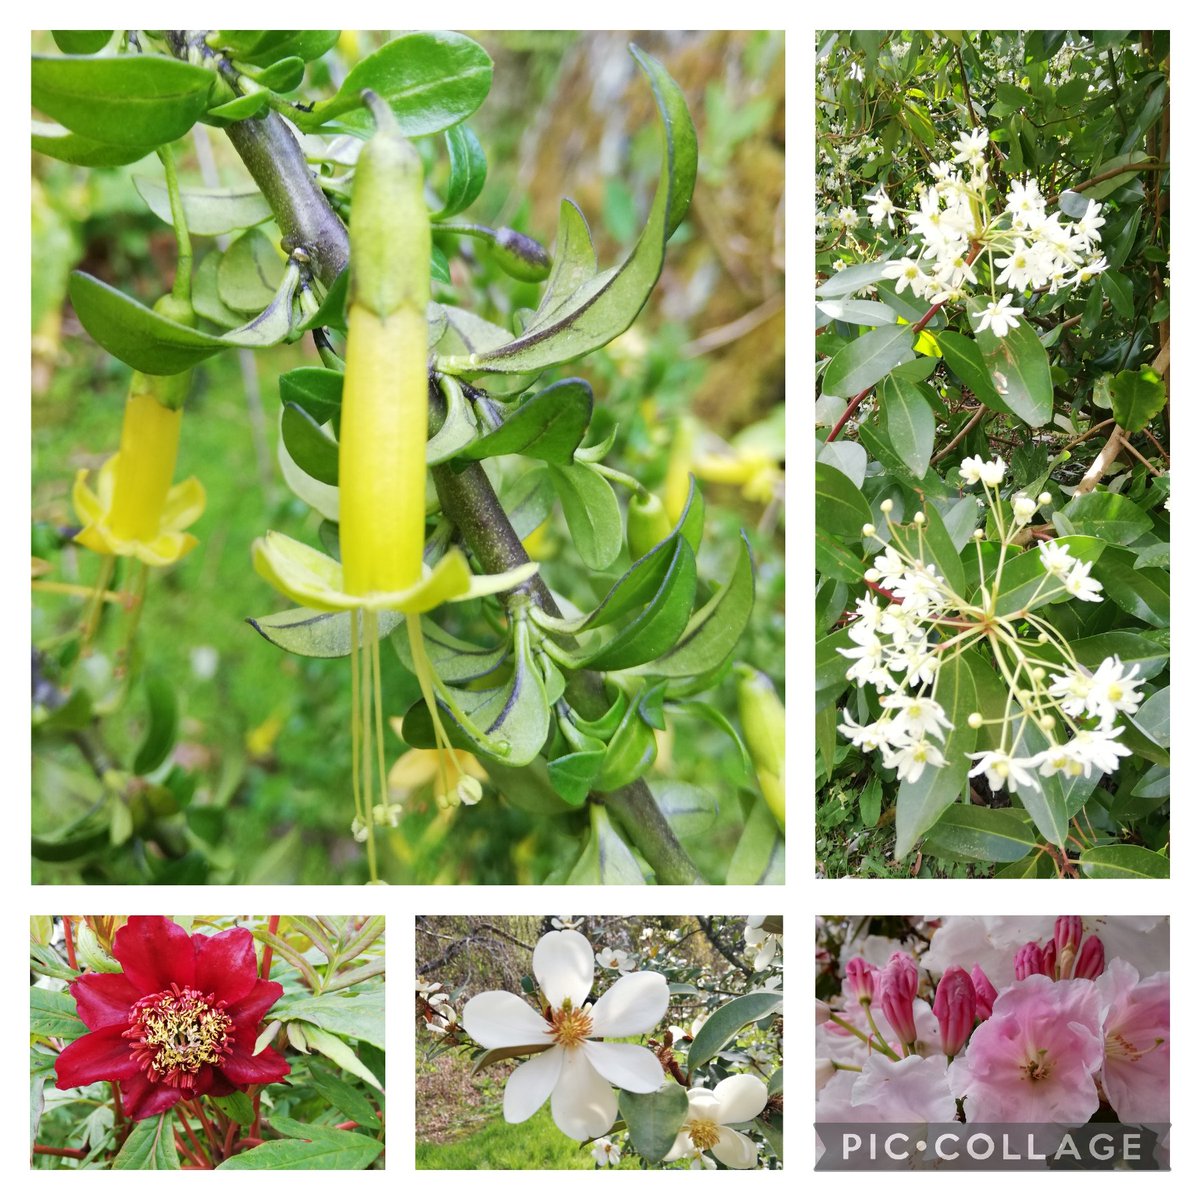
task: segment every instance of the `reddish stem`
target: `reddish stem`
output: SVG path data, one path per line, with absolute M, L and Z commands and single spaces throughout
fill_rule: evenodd
M 204 1111 L 200 1100 L 197 1098 L 190 1102 L 190 1106 L 198 1118 L 206 1134 L 211 1148 L 215 1148 L 220 1143 L 220 1137 L 212 1125 Z
M 268 943 L 264 947 L 260 969 L 260 979 L 269 979 L 270 968 L 272 960 L 273 949 Z M 271 935 L 276 936 L 281 916 L 269 916 L 268 923 L 268 931 Z
M 34 1142 L 33 1153 L 57 1156 L 81 1160 L 87 1157 L 88 1150 L 65 1147 L 50 1146 Z
M 76 955 L 72 932 L 72 925 L 70 917 L 64 916 L 63 921 L 65 945 L 68 963 L 72 970 L 78 970 Z
M 341 1130 L 350 1130 L 358 1128 L 359 1126 L 357 1122 L 351 1120 L 335 1125 L 334 1128 Z
M 203 1165 L 208 1169 L 212 1169 L 212 1163 L 202 1149 L 189 1123 L 185 1114 L 180 1112 L 180 1124 L 192 1146 L 194 1151 L 192 1156 L 195 1161 Z
M 222 1160 L 228 1159 L 231 1155 L 239 1126 L 236 1122 L 231 1120 L 226 1131 L 224 1142 L 222 1149 Z
M 260 1106 L 261 1096 L 261 1092 L 256 1089 L 253 1094 L 252 1101 L 254 1113 L 254 1119 L 250 1131 L 251 1138 L 257 1138 L 260 1131 L 261 1117 Z
M 264 1144 L 264 1139 L 257 1137 L 247 1137 L 239 1140 L 234 1146 L 235 1152 L 245 1149 L 250 1149 L 256 1146 Z

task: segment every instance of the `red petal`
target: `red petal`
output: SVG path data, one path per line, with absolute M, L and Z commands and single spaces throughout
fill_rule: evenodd
M 128 1027 L 129 1009 L 143 995 L 124 975 L 87 973 L 78 977 L 70 984 L 69 989 L 77 1004 L 78 1015 L 92 1031 L 123 1022 Z
M 283 993 L 282 985 L 274 981 L 258 980 L 247 996 L 226 1010 L 235 1023 L 234 1042 L 241 1046 L 252 1046 L 257 1039 L 259 1025 L 267 1011 L 276 1003 Z
M 290 1066 L 285 1058 L 269 1046 L 256 1056 L 252 1056 L 241 1047 L 235 1047 L 220 1065 L 221 1072 L 236 1085 L 261 1084 L 278 1082 L 290 1072 Z
M 190 938 L 182 927 L 162 916 L 131 916 L 126 924 L 118 930 L 113 942 L 113 955 L 122 965 L 129 980 L 142 996 L 167 990 L 173 982 L 183 988 L 193 984 L 195 954 Z
M 172 1107 L 183 1098 L 179 1089 L 160 1082 L 152 1084 L 146 1075 L 140 1073 L 121 1086 L 122 1101 L 127 1116 L 134 1122 L 158 1115 Z
M 100 1081 L 129 1079 L 140 1071 L 137 1063 L 132 1059 L 130 1042 L 122 1036 L 127 1023 L 107 1027 L 80 1037 L 65 1048 L 56 1059 L 57 1086 L 62 1089 L 77 1087 Z
M 210 937 L 202 934 L 191 935 L 195 953 L 195 986 L 201 993 L 214 995 L 217 1000 L 231 1004 L 245 997 L 254 986 L 257 976 L 257 961 L 253 938 L 249 930 L 242 928 L 233 928 Z
M 213 1081 L 208 1086 L 203 1094 L 215 1096 L 227 1096 L 240 1089 L 223 1076 L 219 1068 L 214 1068 L 213 1075 Z

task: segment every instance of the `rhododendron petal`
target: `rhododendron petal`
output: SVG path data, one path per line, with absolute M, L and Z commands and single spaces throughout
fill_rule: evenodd
M 219 1066 L 225 1077 L 240 1086 L 278 1081 L 290 1072 L 290 1066 L 285 1058 L 269 1045 L 256 1056 L 248 1053 L 240 1046 L 235 1046 Z
M 722 1126 L 719 1130 L 719 1139 L 710 1152 L 725 1166 L 734 1169 L 750 1169 L 757 1164 L 758 1152 L 754 1142 L 740 1132 Z
M 617 1043 L 605 1043 L 588 1041 L 583 1044 L 582 1049 L 592 1066 L 601 1076 L 617 1087 L 636 1093 L 648 1093 L 656 1091 L 663 1083 L 663 1068 L 656 1056 L 646 1047 Z
M 617 1115 L 618 1106 L 615 1092 L 610 1085 L 592 1066 L 586 1055 L 579 1050 L 564 1051 L 562 1069 L 551 1098 L 551 1107 L 553 1118 L 558 1128 L 568 1136 L 580 1141 L 600 1136 L 610 1129 Z
M 1096 982 L 1096 989 L 1101 998 L 1105 1044 L 1105 1059 L 1101 1075 L 1104 1092 L 1122 1122 L 1165 1122 L 1169 1115 L 1170 1043 L 1170 1015 L 1169 974 L 1161 971 L 1140 982 L 1136 969 L 1121 960 L 1114 960 Z
M 79 1017 L 92 1031 L 120 1023 L 128 1024 L 129 1010 L 141 994 L 124 974 L 105 974 L 89 973 L 78 976 L 70 985 L 68 990 L 75 1000 Z
M 547 933 L 538 942 L 533 953 L 533 972 L 545 997 L 553 1009 L 560 1009 L 568 999 L 577 1009 L 585 1002 L 591 990 L 594 977 L 594 959 L 591 947 L 584 935 L 572 930 L 564 930 Z
M 145 995 L 169 989 L 173 983 L 187 988 L 193 985 L 195 952 L 189 936 L 181 926 L 161 916 L 135 916 L 117 931 L 113 943 L 113 955 L 123 968 L 131 983 Z
M 131 1057 L 129 1042 L 122 1036 L 127 1025 L 123 1023 L 98 1030 L 80 1037 L 65 1048 L 58 1056 L 56 1062 L 57 1085 L 59 1089 L 73 1088 L 105 1080 L 127 1080 L 140 1073 L 138 1065 Z
M 669 987 L 665 977 L 657 972 L 644 971 L 630 974 L 619 979 L 600 998 L 591 1010 L 592 1030 L 596 1037 L 626 1037 L 646 1033 L 654 1029 L 664 1016 L 670 998 Z
M 231 1005 L 247 996 L 257 981 L 257 961 L 253 937 L 249 929 L 233 928 L 212 936 L 193 934 L 192 940 L 195 951 L 195 987 L 200 992 L 214 995 L 216 999 Z
M 521 1123 L 538 1111 L 550 1096 L 559 1080 L 564 1050 L 555 1046 L 523 1063 L 514 1070 L 505 1087 L 503 1106 L 505 1120 L 510 1123 Z
M 840 1119 L 900 1121 L 953 1121 L 956 1116 L 955 1100 L 948 1082 L 945 1060 L 909 1056 L 896 1062 L 881 1055 L 872 1055 L 859 1075 L 847 1073 L 847 1083 L 852 1110 L 850 1115 Z M 822 1091 L 822 1095 L 842 1081 L 836 1080 Z M 825 1116 L 822 1120 L 838 1119 Z
M 713 1094 L 717 1101 L 717 1124 L 738 1124 L 750 1121 L 761 1113 L 767 1102 L 769 1094 L 766 1084 L 758 1077 L 747 1074 L 732 1075 L 719 1082 L 713 1090 Z
M 182 1099 L 182 1094 L 179 1089 L 161 1082 L 151 1083 L 147 1077 L 139 1073 L 120 1085 L 123 1106 L 127 1117 L 132 1121 L 136 1122 L 158 1115 L 172 1107 Z
M 488 1049 L 537 1044 L 551 1044 L 552 1038 L 543 1017 L 518 997 L 510 993 L 498 991 L 488 991 L 471 998 L 464 1007 L 462 1015 L 462 1026 L 474 1041 Z

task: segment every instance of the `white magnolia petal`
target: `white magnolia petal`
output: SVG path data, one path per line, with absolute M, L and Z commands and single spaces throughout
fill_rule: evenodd
M 598 1137 L 608 1132 L 616 1118 L 618 1108 L 616 1095 L 611 1086 L 592 1066 L 587 1056 L 578 1049 L 564 1051 L 561 1072 L 551 1098 L 552 1116 L 558 1128 L 569 1137 L 582 1141 Z
M 670 997 L 668 984 L 664 976 L 656 972 L 636 972 L 620 978 L 596 1003 L 591 1011 L 592 1031 L 596 1036 L 617 1038 L 633 1036 L 651 1031 L 664 1016 Z
M 718 1102 L 718 1124 L 740 1124 L 751 1120 L 761 1112 L 767 1103 L 769 1093 L 766 1084 L 760 1079 L 747 1073 L 728 1077 L 717 1084 L 712 1091 Z
M 687 1120 L 701 1120 L 717 1122 L 719 1109 L 719 1102 L 712 1091 L 706 1088 L 697 1087 L 688 1090 L 689 1107 Z
M 758 1153 L 755 1143 L 743 1134 L 723 1126 L 719 1130 L 719 1139 L 710 1152 L 725 1166 L 734 1169 L 749 1169 L 757 1165 Z
M 560 1077 L 563 1054 L 561 1047 L 555 1046 L 519 1065 L 509 1078 L 505 1089 L 503 1108 L 505 1120 L 510 1123 L 521 1123 L 538 1111 L 550 1096 Z
M 608 1081 L 618 1087 L 634 1093 L 649 1093 L 657 1091 L 663 1082 L 663 1068 L 656 1056 L 647 1048 L 630 1044 L 616 1043 L 586 1042 L 582 1048 L 593 1067 Z
M 591 946 L 583 935 L 573 930 L 562 930 L 546 934 L 538 942 L 533 955 L 533 972 L 551 1008 L 560 1009 L 568 998 L 577 1007 L 582 1006 L 590 992 L 594 976 L 594 960 Z
M 464 1007 L 462 1017 L 463 1029 L 480 1045 L 488 1049 L 535 1044 L 551 1044 L 553 1040 L 542 1016 L 514 994 L 500 991 L 488 991 L 471 998 Z
M 675 1161 L 691 1153 L 694 1149 L 687 1133 L 682 1128 L 677 1135 L 669 1151 L 662 1161 L 667 1162 Z

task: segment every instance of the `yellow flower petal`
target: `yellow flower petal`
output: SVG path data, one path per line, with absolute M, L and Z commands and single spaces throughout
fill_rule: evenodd
M 118 452 L 107 459 L 98 472 L 97 481 L 97 492 L 100 504 L 106 512 L 111 510 L 115 489 L 120 453 Z
M 166 566 L 179 560 L 192 550 L 198 543 L 193 535 L 177 531 L 165 531 L 149 543 L 134 541 L 125 544 L 128 548 L 122 552 L 130 554 L 149 566 Z
M 400 757 L 393 765 L 388 776 L 388 784 L 390 788 L 398 791 L 415 789 L 431 781 L 436 777 L 441 762 L 441 752 L 433 749 L 411 749 Z M 399 719 L 393 719 L 393 728 L 398 723 Z
M 73 506 L 78 517 L 83 524 L 89 526 L 94 524 L 102 518 L 104 511 L 99 499 L 87 484 L 88 470 L 80 469 L 76 475 L 72 492 Z
M 183 530 L 195 522 L 203 514 L 206 503 L 206 492 L 200 481 L 194 476 L 171 487 L 167 495 L 161 518 L 161 528 L 169 530 Z
M 117 554 L 122 552 L 103 524 L 90 524 L 77 534 L 74 540 L 79 544 L 97 553 L 106 555 Z
M 346 594 L 342 589 L 342 566 L 326 555 L 286 535 L 271 530 L 264 538 L 257 539 L 252 548 L 253 562 L 257 572 L 283 594 L 303 605 L 322 611 L 352 610 L 363 607 L 363 599 Z

